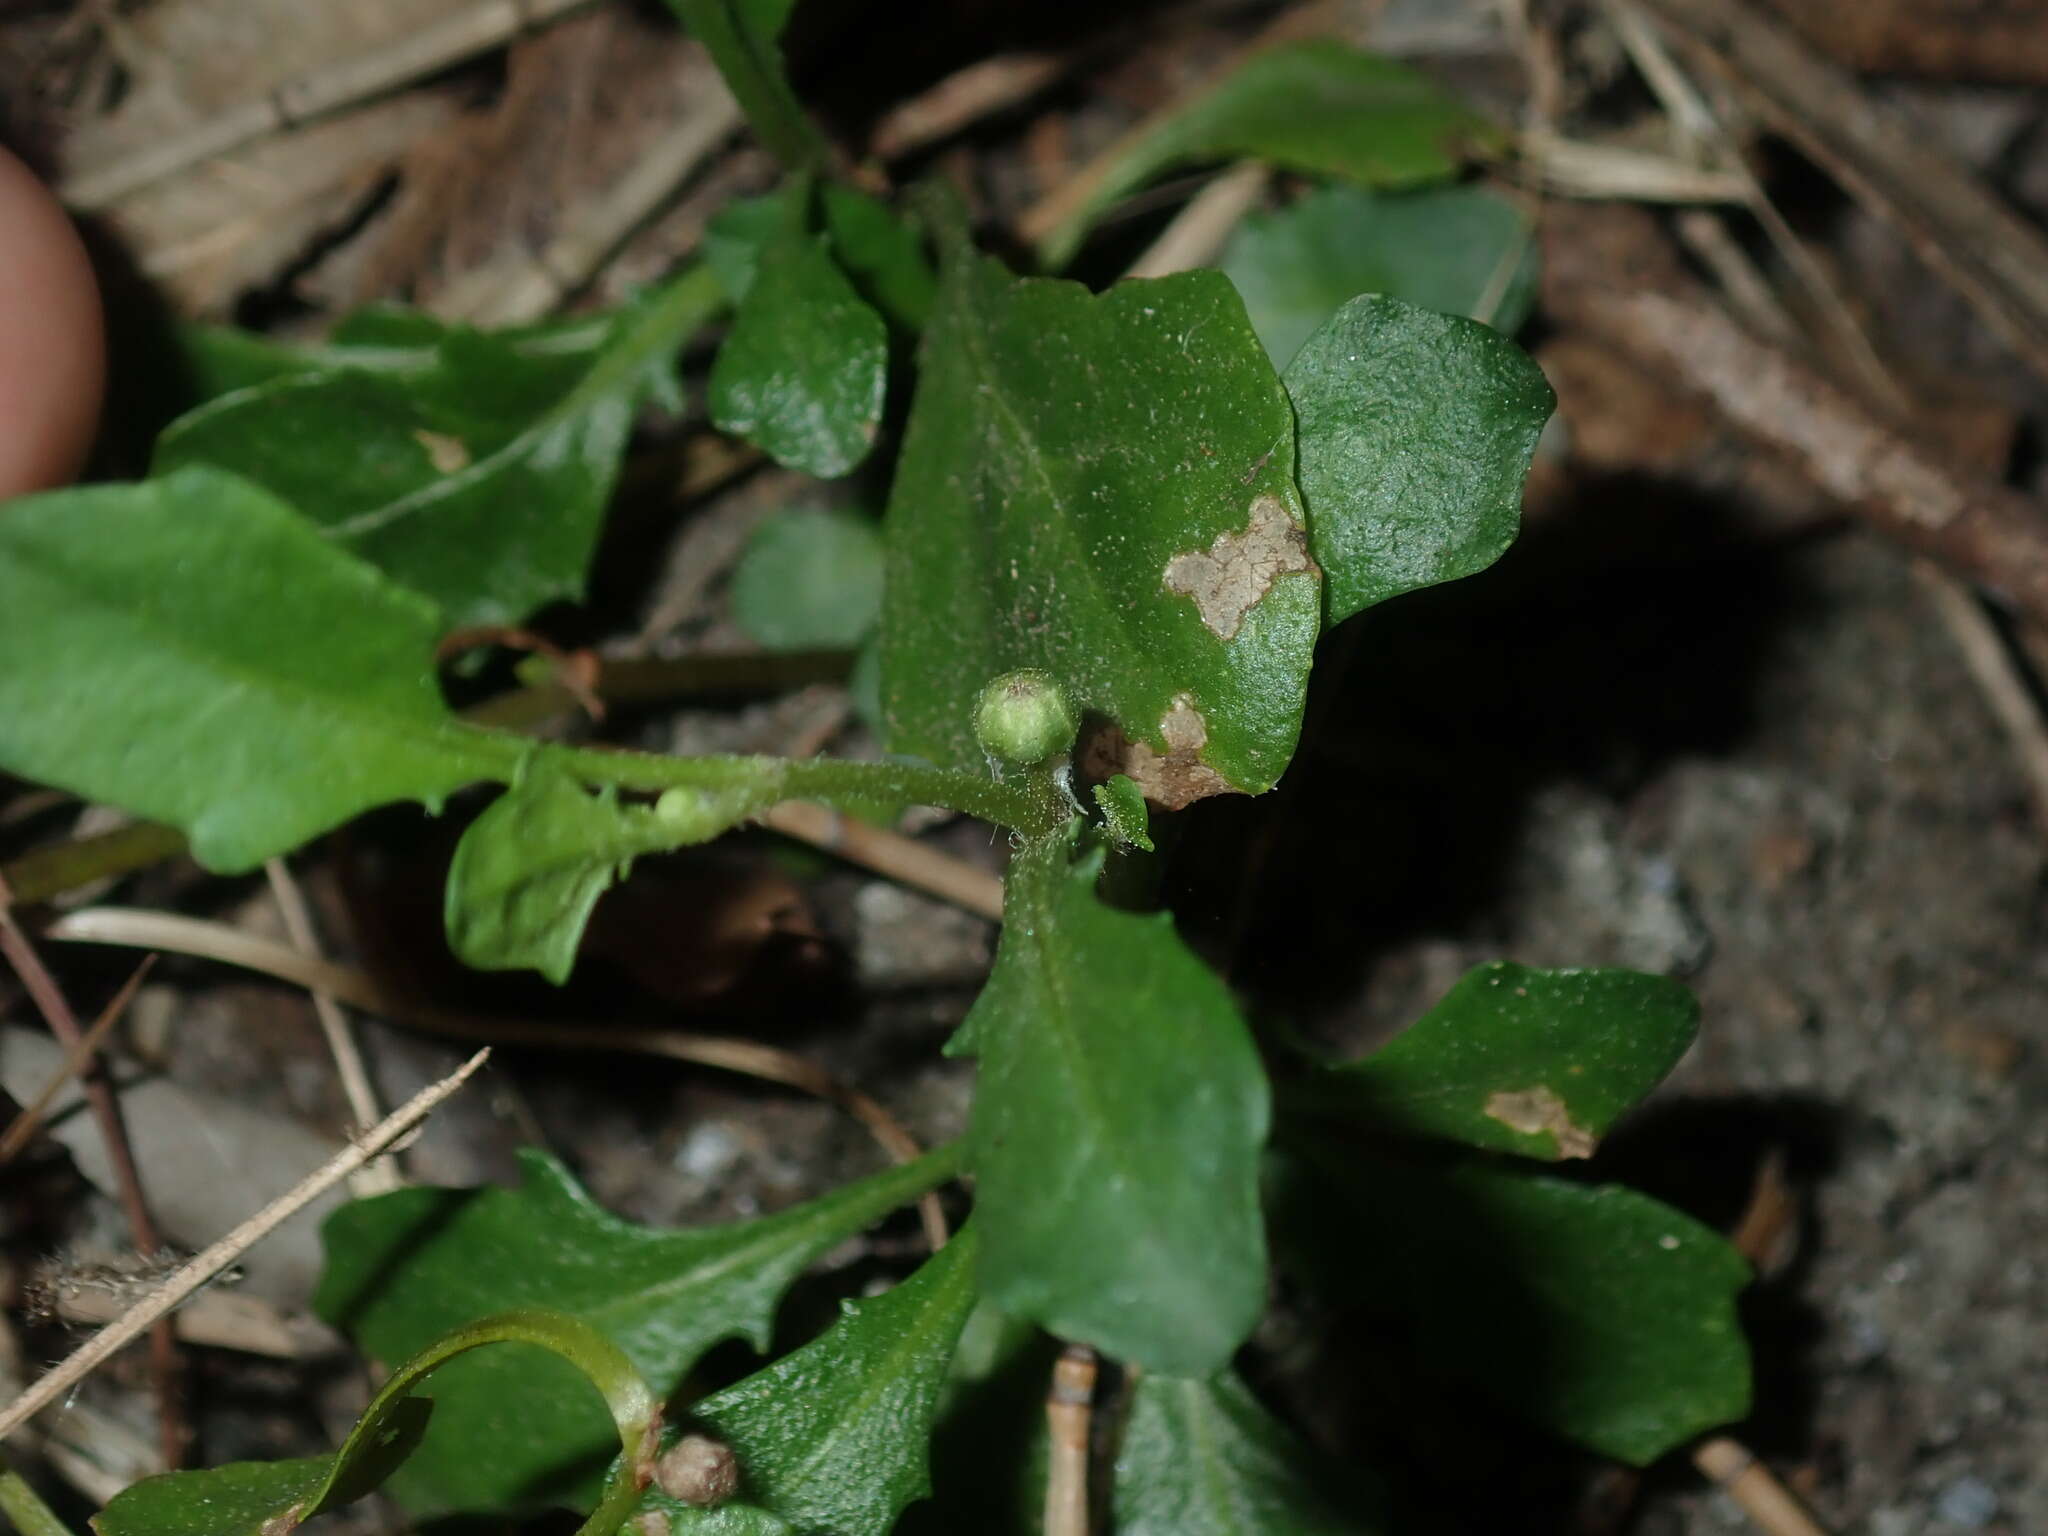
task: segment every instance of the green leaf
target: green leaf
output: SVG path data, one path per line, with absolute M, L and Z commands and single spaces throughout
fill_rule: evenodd
M 343 319 L 325 344 L 289 345 L 240 328 L 181 321 L 175 330 L 187 387 L 202 401 L 285 377 L 349 368 L 396 374 L 429 374 L 438 366 L 440 348 L 456 328 L 423 313 L 394 306 L 373 306 Z M 600 349 L 612 331 L 609 317 L 587 315 L 494 331 L 492 337 L 523 355 L 551 357 L 590 356 Z
M 843 1303 L 843 1317 L 813 1342 L 694 1407 L 691 1416 L 737 1453 L 745 1496 L 801 1533 L 822 1532 L 837 1536 L 887 1536 L 903 1508 L 930 1493 L 927 1447 L 952 1357 L 975 1301 L 973 1278 L 974 1229 L 971 1225 L 906 1281 L 877 1297 Z M 641 1507 L 661 1510 L 678 1536 L 703 1530 L 703 1514 L 651 1490 Z
M 369 367 L 357 361 L 290 375 L 222 397 L 173 423 L 158 442 L 157 470 L 204 462 L 236 471 L 276 492 L 323 528 L 329 537 L 443 606 L 450 627 L 518 622 L 542 603 L 579 596 L 637 408 L 648 397 L 677 400 L 673 354 L 724 303 L 717 281 L 700 266 L 619 311 L 594 352 L 572 331 L 494 335 L 454 327 L 441 332 L 428 366 Z M 407 323 L 408 352 L 432 334 Z
M 331 1455 L 280 1462 L 232 1464 L 214 1469 L 164 1474 L 141 1481 L 116 1496 L 93 1522 L 100 1536 L 286 1536 L 308 1519 L 357 1500 L 378 1488 L 419 1444 L 429 1421 L 431 1403 L 411 1393 L 449 1361 L 486 1345 L 515 1342 L 555 1357 L 600 1393 L 622 1448 L 602 1500 L 577 1536 L 611 1536 L 638 1501 L 641 1468 L 660 1417 L 660 1405 L 625 1356 L 590 1325 L 563 1314 L 532 1309 L 485 1318 L 446 1334 L 394 1372 L 362 1415 L 341 1450 Z
M 1458 1378 L 1534 1424 L 1619 1460 L 1642 1466 L 1706 1431 L 1742 1418 L 1748 1411 L 1751 1372 L 1735 1299 L 1750 1277 L 1747 1264 L 1719 1234 L 1646 1195 L 1618 1186 L 1590 1186 L 1466 1156 L 1451 1162 L 1403 1158 L 1348 1143 L 1313 1145 L 1314 1175 L 1283 1190 L 1278 1219 L 1300 1261 L 1317 1269 L 1329 1294 L 1376 1305 L 1435 1371 Z
M 958 768 L 983 766 L 971 724 L 974 703 L 990 677 L 1030 667 L 1052 674 L 1078 708 L 1114 723 L 1129 742 L 1109 745 L 1107 768 L 1127 772 L 1153 800 L 1174 807 L 1227 789 L 1255 793 L 1272 786 L 1292 753 L 1318 621 L 1317 572 L 1304 547 L 1291 410 L 1227 280 L 1211 271 L 1120 284 L 1099 298 L 1073 282 L 1013 279 L 998 262 L 955 251 L 923 346 L 921 374 L 888 514 L 882 669 L 892 747 Z
M 717 428 L 751 441 L 784 466 L 826 479 L 847 474 L 867 456 L 877 436 L 886 384 L 887 331 L 879 315 L 865 303 L 833 259 L 828 238 L 792 231 L 769 244 L 710 372 L 708 405 Z
M 1256 1323 L 1266 1297 L 1265 1250 L 1258 1203 L 1258 1164 L 1268 1122 L 1268 1090 L 1250 1035 L 1222 983 L 1182 945 L 1165 913 L 1141 917 L 1109 909 L 1092 892 L 1101 853 L 1070 865 L 1071 833 L 1027 842 L 1011 862 L 1002 938 L 991 978 L 948 1051 L 981 1058 L 970 1140 L 982 1250 L 982 1283 L 996 1305 L 1150 1369 L 1200 1375 L 1221 1366 Z
M 734 618 L 752 639 L 771 650 L 850 649 L 862 644 L 880 619 L 885 556 L 880 531 L 870 518 L 843 511 L 796 509 L 772 517 L 756 528 L 734 572 L 730 592 Z
M 829 182 L 816 190 L 817 206 L 835 260 L 862 296 L 902 330 L 921 331 L 936 293 L 936 279 L 917 231 L 884 203 L 844 184 Z M 708 224 L 703 255 L 735 304 L 746 298 L 760 264 L 762 250 L 789 227 L 789 186 L 769 193 L 728 203 Z
M 1325 572 L 1324 601 L 1329 624 L 1400 593 L 1482 571 L 1504 552 L 1517 532 L 1522 482 L 1555 398 L 1538 368 L 1518 346 L 1486 325 L 1367 295 L 1345 304 L 1300 350 L 1284 373 L 1299 423 L 1300 485 L 1309 512 L 1311 550 Z
M 1530 222 L 1517 206 L 1479 187 L 1438 187 L 1388 195 L 1342 185 L 1319 188 L 1281 211 L 1246 218 L 1217 263 L 1243 295 L 1248 312 L 1276 367 L 1283 367 L 1338 306 L 1359 294 L 1376 293 L 1427 309 L 1474 318 L 1510 335 L 1519 328 L 1534 300 L 1538 262 Z
M 1385 1047 L 1361 1061 L 1317 1074 L 1303 1089 L 1303 1103 L 1342 1114 L 1375 1131 L 1448 1139 L 1471 1146 L 1550 1160 L 1589 1156 L 1614 1122 L 1660 1082 L 1684 1054 L 1696 1035 L 1699 1007 L 1689 988 L 1669 978 L 1620 970 L 1545 970 L 1498 961 L 1472 970 L 1431 1010 Z
M 1294 170 L 1337 176 L 1375 187 L 1402 188 L 1447 179 L 1470 153 L 1495 151 L 1503 142 L 1500 132 L 1426 77 L 1406 66 L 1339 43 L 1319 40 L 1280 45 L 1255 55 L 1225 80 L 1178 111 L 1130 135 L 1038 246 L 1042 262 L 1051 269 L 1064 265 L 1099 211 L 1177 163 L 1250 157 Z
M 826 146 L 789 85 L 777 42 L 796 0 L 668 0 L 688 31 L 707 48 L 763 145 L 790 169 L 814 168 L 825 159 Z
M 651 806 L 622 804 L 610 785 L 592 794 L 549 762 L 531 763 L 516 783 L 469 826 L 457 847 L 446 886 L 445 923 L 452 950 L 465 964 L 481 969 L 534 968 L 558 984 L 567 980 L 589 914 L 604 891 L 627 874 L 635 857 L 705 841 L 733 825 L 753 808 L 751 797 L 742 792 L 673 788 Z
M 1092 795 L 1112 836 L 1119 842 L 1147 852 L 1155 851 L 1149 832 L 1149 818 L 1143 794 L 1134 782 L 1125 775 L 1119 774 L 1093 787 Z
M 350 1204 L 330 1217 L 323 1231 L 329 1258 L 314 1307 L 377 1359 L 403 1359 L 439 1333 L 479 1316 L 514 1307 L 544 1307 L 584 1319 L 622 1349 L 658 1395 L 668 1396 L 709 1346 L 736 1335 L 765 1350 L 779 1297 L 800 1272 L 830 1247 L 953 1174 L 959 1154 L 943 1148 L 912 1164 L 879 1173 L 794 1209 L 748 1222 L 690 1230 L 658 1231 L 623 1222 L 594 1204 L 559 1164 L 539 1153 L 523 1153 L 526 1181 L 516 1189 L 412 1189 Z M 456 1512 L 528 1511 L 592 1498 L 608 1434 L 603 1416 L 575 1393 L 565 1367 L 529 1351 L 506 1348 L 449 1365 L 435 1384 L 435 1434 L 392 1480 L 393 1491 L 420 1517 Z
M 451 791 L 480 779 L 511 779 L 527 744 L 459 724 L 443 706 L 432 663 L 437 617 L 430 605 L 330 543 L 271 495 L 228 474 L 194 467 L 145 484 L 87 487 L 14 500 L 0 510 L 0 768 L 181 828 L 202 864 L 225 873 L 251 868 L 379 804 L 409 798 L 435 806 Z
M 931 1448 L 934 1487 L 930 1498 L 909 1508 L 899 1526 L 900 1536 L 956 1536 L 965 1530 L 986 1536 L 1038 1536 L 1042 1529 L 1050 1440 L 1045 1412 L 1048 1383 L 1061 1350 L 1058 1342 L 1027 1321 L 1012 1317 L 983 1299 L 970 1316 L 954 1354 Z
M 1358 1478 L 1342 1476 L 1274 1419 L 1232 1371 L 1201 1379 L 1179 1379 L 1145 1374 L 1137 1383 L 1115 1467 L 1113 1501 L 1117 1536 L 1360 1536 L 1383 1529 L 1381 1520 L 1362 1511 L 1366 1500 Z

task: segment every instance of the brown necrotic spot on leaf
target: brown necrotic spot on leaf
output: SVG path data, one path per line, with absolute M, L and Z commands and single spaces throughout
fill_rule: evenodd
M 1549 1087 L 1539 1086 L 1514 1092 L 1502 1091 L 1492 1094 L 1486 1102 L 1484 1113 L 1515 1131 L 1530 1135 L 1551 1134 L 1560 1158 L 1582 1158 L 1591 1156 L 1596 1146 L 1596 1136 L 1571 1121 L 1566 1103 Z
M 684 1436 L 660 1457 L 655 1469 L 655 1481 L 664 1493 L 684 1504 L 699 1507 L 714 1507 L 730 1499 L 739 1487 L 740 1469 L 733 1449 L 721 1441 L 698 1433 Z
M 1120 772 L 1133 780 L 1149 802 L 1168 810 L 1177 810 L 1206 797 L 1235 792 L 1231 783 L 1198 756 L 1209 740 L 1205 721 L 1188 693 L 1180 693 L 1160 721 L 1160 731 L 1166 750 L 1164 754 L 1146 741 L 1131 741 L 1114 723 L 1101 723 L 1086 737 L 1081 766 L 1087 779 L 1101 782 Z
M 1305 530 L 1276 495 L 1265 493 L 1254 499 L 1244 531 L 1218 533 L 1207 551 L 1190 551 L 1173 556 L 1164 570 L 1163 584 L 1167 591 L 1193 598 L 1205 626 L 1220 639 L 1235 638 L 1247 613 L 1263 598 L 1279 575 L 1317 570 L 1308 552 Z
M 469 466 L 472 456 L 466 444 L 458 437 L 421 428 L 414 431 L 412 435 L 421 446 L 435 470 L 442 474 L 452 474 Z

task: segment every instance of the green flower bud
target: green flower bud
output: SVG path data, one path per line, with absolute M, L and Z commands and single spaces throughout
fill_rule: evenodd
M 1025 766 L 1036 765 L 1072 746 L 1079 724 L 1060 684 L 1048 673 L 1035 669 L 1021 669 L 994 678 L 982 690 L 973 715 L 977 741 L 988 754 L 1003 762 Z

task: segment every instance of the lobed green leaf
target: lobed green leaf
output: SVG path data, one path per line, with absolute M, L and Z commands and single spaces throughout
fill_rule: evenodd
M 1434 1008 L 1383 1048 L 1361 1061 L 1319 1073 L 1302 1089 L 1304 1103 L 1342 1114 L 1368 1130 L 1452 1140 L 1469 1146 L 1551 1160 L 1589 1156 L 1615 1121 L 1650 1092 L 1681 1059 L 1697 1032 L 1699 1005 L 1688 987 L 1664 977 L 1620 970 L 1545 970 L 1496 961 L 1469 972 Z
M 1362 1476 L 1341 1474 L 1269 1414 L 1233 1371 L 1195 1380 L 1143 1375 L 1132 1392 L 1129 1416 L 1116 1459 L 1112 1498 L 1117 1536 L 1364 1536 L 1387 1528 L 1374 1511 Z
M 220 470 L 191 467 L 143 484 L 87 487 L 14 500 L 0 514 L 0 767 L 182 829 L 201 863 L 226 873 L 248 869 L 382 803 L 413 798 L 434 806 L 463 784 L 513 777 L 528 745 L 458 723 L 443 705 L 432 663 L 439 616 L 429 603 L 328 541 L 269 493 Z
M 802 1536 L 886 1536 L 905 1507 L 930 1493 L 928 1445 L 956 1346 L 975 1302 L 973 1277 L 974 1229 L 971 1225 L 909 1278 L 880 1296 L 843 1303 L 841 1320 L 809 1344 L 694 1407 L 691 1416 L 735 1452 L 743 1472 L 743 1495 Z M 689 1508 L 651 1488 L 642 1506 L 665 1514 L 677 1536 L 716 1529 L 720 1513 Z
M 1249 157 L 1294 170 L 1338 176 L 1376 187 L 1403 188 L 1446 179 L 1474 152 L 1495 150 L 1503 141 L 1499 131 L 1418 71 L 1337 42 L 1313 40 L 1275 46 L 1256 55 L 1212 89 L 1128 137 L 1055 227 L 1039 241 L 1040 258 L 1049 269 L 1063 266 L 1100 210 L 1177 163 Z
M 558 984 L 567 980 L 589 915 L 603 892 L 626 875 L 635 857 L 709 840 L 754 809 L 754 797 L 741 790 L 670 789 L 652 806 L 622 804 L 611 786 L 590 793 L 548 760 L 530 763 L 519 779 L 466 829 L 452 861 L 445 893 L 445 926 L 456 957 L 476 969 L 534 968 Z
M 1306 549 L 1294 468 L 1293 415 L 1228 281 L 1212 271 L 1121 284 L 1099 298 L 1075 283 L 1014 279 L 998 262 L 956 250 L 946 262 L 941 297 L 923 341 L 921 374 L 884 530 L 888 548 L 881 669 L 892 747 L 956 768 L 983 767 L 971 724 L 975 700 L 991 677 L 1029 667 L 1052 675 L 1079 709 L 1116 728 L 1095 738 L 1108 770 L 1128 773 L 1153 800 L 1174 807 L 1229 789 L 1257 793 L 1273 785 L 1293 750 L 1318 621 L 1317 570 Z
M 779 1298 L 801 1271 L 832 1246 L 951 1175 L 958 1153 L 946 1148 L 776 1215 L 724 1226 L 662 1232 L 624 1222 L 597 1206 L 552 1158 L 524 1153 L 525 1182 L 515 1189 L 412 1189 L 350 1204 L 330 1217 L 323 1230 L 329 1260 L 314 1307 L 377 1359 L 402 1360 L 446 1329 L 507 1308 L 544 1307 L 584 1320 L 620 1348 L 659 1396 L 668 1396 L 709 1346 L 736 1335 L 765 1350 Z M 566 1368 L 534 1352 L 509 1347 L 451 1363 L 435 1382 L 436 1433 L 395 1476 L 390 1487 L 415 1514 L 518 1512 L 589 1501 L 604 1468 L 608 1430 L 603 1416 L 576 1394 Z
M 1534 362 L 1512 342 L 1484 324 L 1366 295 L 1344 305 L 1299 350 L 1283 376 L 1299 423 L 1300 487 L 1309 512 L 1310 548 L 1324 571 L 1323 601 L 1330 625 L 1395 595 L 1484 570 L 1506 550 L 1518 530 L 1522 483 L 1555 397 Z
M 709 270 L 699 266 L 618 311 L 594 350 L 577 330 L 497 334 L 384 320 L 379 340 L 405 354 L 432 345 L 428 366 L 364 366 L 361 339 L 336 350 L 341 364 L 285 374 L 210 402 L 173 423 L 158 442 L 156 470 L 208 464 L 235 471 L 273 491 L 321 527 L 330 538 L 441 605 L 449 627 L 515 623 L 546 602 L 579 596 L 637 410 L 644 399 L 680 400 L 673 359 L 683 342 L 723 306 L 722 292 Z
M 1449 1161 L 1401 1158 L 1361 1146 L 1320 1143 L 1311 1151 L 1314 1172 L 1285 1189 L 1278 1218 L 1297 1262 L 1321 1274 L 1328 1292 L 1382 1310 L 1430 1363 L 1534 1424 L 1616 1459 L 1640 1466 L 1748 1411 L 1751 1369 L 1735 1301 L 1750 1277 L 1748 1265 L 1719 1234 L 1650 1197 L 1619 1186 L 1589 1186 L 1469 1157 Z
M 1538 259 L 1530 220 L 1516 205 L 1480 187 L 1452 186 L 1384 194 L 1354 185 L 1320 187 L 1281 211 L 1249 216 L 1232 238 L 1217 265 L 1232 279 L 1275 366 L 1284 368 L 1313 333 L 1346 301 L 1372 292 L 1431 310 L 1470 317 L 1509 335 L 1518 330 L 1534 301 Z
M 1268 1087 L 1249 1033 L 1222 983 L 1182 945 L 1165 914 L 1139 917 L 1103 906 L 1092 891 L 1101 853 L 1071 863 L 1071 833 L 1038 839 L 1020 848 L 1010 868 L 1002 939 L 990 979 L 948 1052 L 976 1054 L 980 1071 L 969 1141 L 982 1246 L 981 1283 L 997 1306 L 1152 1370 L 1199 1375 L 1221 1367 L 1254 1326 L 1266 1302 L 1265 1246 L 1259 1210 L 1258 1167 L 1268 1121 Z

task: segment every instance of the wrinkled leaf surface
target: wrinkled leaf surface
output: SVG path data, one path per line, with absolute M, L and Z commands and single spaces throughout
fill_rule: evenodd
M 1518 530 L 1522 482 L 1555 397 L 1535 364 L 1518 346 L 1485 324 L 1367 295 L 1345 304 L 1299 350 L 1283 376 L 1299 422 L 1300 486 L 1309 511 L 1311 549 L 1325 572 L 1324 601 L 1329 624 L 1401 593 L 1482 571 L 1505 551 Z
M 971 714 L 984 683 L 1027 666 L 1053 674 L 1078 708 L 1114 724 L 1134 747 L 1112 743 L 1107 766 L 1127 772 L 1154 800 L 1173 806 L 1230 789 L 1256 793 L 1272 785 L 1292 752 L 1318 620 L 1317 573 L 1304 545 L 1291 412 L 1228 281 L 1212 271 L 1121 284 L 1099 298 L 1075 283 L 1013 279 L 998 262 L 964 253 L 949 260 L 942 295 L 923 344 L 921 376 L 888 514 L 881 687 L 894 747 L 950 767 L 983 769 Z

